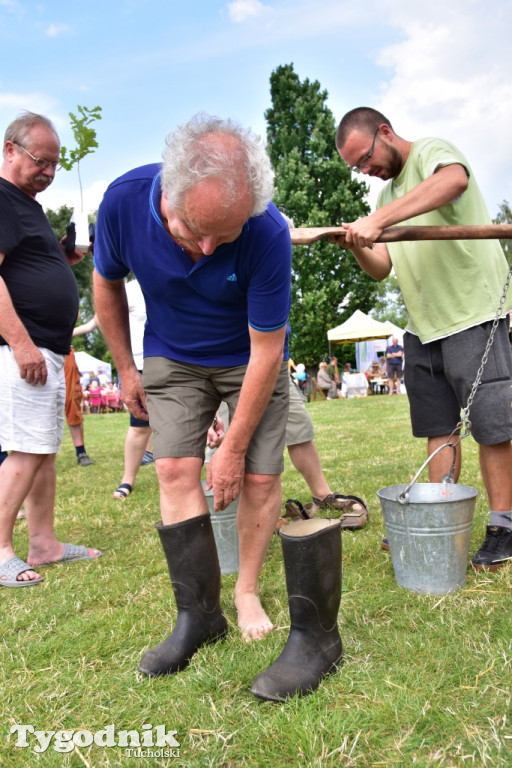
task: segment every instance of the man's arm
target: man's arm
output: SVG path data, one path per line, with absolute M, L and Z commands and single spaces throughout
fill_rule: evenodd
M 147 420 L 146 400 L 139 373 L 135 365 L 131 349 L 128 306 L 124 280 L 110 281 L 104 279 L 94 269 L 93 278 L 94 300 L 99 327 L 103 334 L 111 352 L 122 383 L 122 389 L 123 399 L 132 414 L 138 418 Z
M 276 331 L 262 332 L 249 328 L 251 343 L 251 352 L 249 362 L 242 386 L 236 410 L 220 449 L 214 455 L 211 462 L 212 479 L 216 509 L 225 509 L 239 494 L 243 484 L 245 456 L 249 443 L 271 397 L 283 360 L 283 349 L 286 332 L 286 326 Z
M 373 248 L 361 247 L 353 244 L 347 245 L 344 238 L 331 237 L 331 242 L 337 242 L 343 248 L 347 248 L 351 251 L 361 268 L 368 274 L 376 280 L 380 281 L 386 278 L 391 272 L 392 265 L 388 250 L 385 244 L 375 244 Z
M 347 246 L 355 245 L 361 248 L 371 245 L 376 242 L 385 228 L 407 220 L 416 216 L 439 208 L 451 202 L 458 197 L 468 188 L 468 178 L 465 168 L 457 163 L 439 168 L 432 176 L 423 181 L 403 196 L 384 206 L 368 216 L 351 223 L 342 225 L 346 230 L 345 242 Z
M 8 290 L 4 280 L 0 277 L 0 334 L 11 348 L 20 372 L 20 377 L 33 385 L 45 385 L 47 380 L 47 370 L 44 357 L 33 342 L 15 310 Z M 0 265 L 5 257 L 5 253 L 0 253 Z

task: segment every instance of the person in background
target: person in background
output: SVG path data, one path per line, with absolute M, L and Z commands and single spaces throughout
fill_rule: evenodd
M 135 480 L 140 466 L 146 466 L 154 462 L 151 446 L 151 429 L 147 420 L 136 418 L 130 411 L 130 424 L 124 441 L 124 467 L 122 480 L 111 496 L 116 499 L 124 500 L 130 495 L 135 484 Z M 128 304 L 130 335 L 130 339 L 133 355 L 138 369 L 142 374 L 143 360 L 143 342 L 146 313 L 144 299 L 138 280 L 132 280 L 126 283 L 126 289 Z M 93 332 L 98 326 L 98 317 L 96 313 L 89 322 L 74 329 L 74 335 Z
M 312 494 L 312 501 L 304 504 L 295 499 L 288 499 L 285 505 L 285 515 L 278 521 L 278 527 L 285 522 L 285 518 L 302 519 L 314 517 L 319 509 L 331 509 L 341 511 L 341 528 L 355 530 L 363 528 L 366 524 L 369 513 L 367 505 L 360 497 L 332 492 L 323 472 L 319 455 L 314 440 L 315 435 L 312 419 L 305 406 L 304 397 L 290 376 L 289 392 L 290 399 L 285 442 L 292 463 L 304 478 Z
M 84 428 L 82 408 L 82 403 L 83 399 L 82 392 L 80 373 L 77 366 L 73 347 L 71 347 L 69 355 L 66 355 L 64 366 L 64 373 L 66 388 L 65 411 L 66 422 L 68 426 L 75 449 L 78 465 L 83 467 L 90 466 L 94 463 L 87 454 L 84 443 Z
M 341 389 L 341 380 L 339 375 L 338 362 L 337 357 L 331 357 L 329 362 L 327 366 L 327 372 L 332 381 L 334 382 L 337 390 Z
M 379 281 L 394 269 L 410 319 L 404 336 L 405 378 L 414 436 L 427 438 L 429 456 L 446 443 L 456 429 L 478 372 L 504 290 L 508 267 L 498 240 L 462 240 L 399 242 L 386 244 L 376 242 L 385 228 L 395 224 L 422 225 L 491 224 L 491 220 L 469 163 L 457 147 L 444 139 L 430 137 L 409 141 L 396 134 L 388 118 L 373 108 L 362 107 L 349 111 L 340 122 L 335 142 L 340 156 L 353 170 L 388 181 L 378 197 L 375 213 L 344 226 L 346 231 L 339 244 L 351 250 L 362 269 Z M 511 293 L 503 305 L 504 318 L 499 320 L 491 351 L 471 407 L 472 434 L 479 445 L 480 466 L 490 508 L 485 540 L 471 561 L 476 570 L 497 570 L 512 557 L 512 367 L 506 314 L 512 307 Z M 430 481 L 439 483 L 451 468 L 452 450 L 440 450 L 428 464 Z M 460 444 L 454 477 L 460 475 Z
M 327 371 L 327 363 L 324 361 L 320 362 L 317 374 L 317 389 L 322 391 L 328 400 L 332 399 L 336 399 L 336 386 L 334 381 L 330 377 Z
M 102 391 L 101 387 L 97 378 L 95 378 L 90 381 L 88 388 L 89 401 L 90 413 L 94 413 L 99 414 L 101 411 L 101 395 Z
M 145 466 L 154 462 L 153 454 L 151 450 L 152 431 L 148 421 L 134 416 L 130 411 L 130 424 L 126 436 L 124 446 L 124 470 L 121 482 L 113 494 L 113 498 L 124 499 L 132 492 L 140 466 Z M 143 366 L 143 348 L 144 330 L 146 322 L 146 311 L 144 297 L 139 282 L 134 279 L 127 282 L 125 286 L 127 299 L 131 349 L 137 370 L 142 374 Z
M 0 586 L 9 587 L 33 586 L 42 582 L 43 578 L 38 571 L 44 565 L 100 557 L 101 551 L 58 541 L 53 526 L 56 485 L 55 456 L 61 445 L 64 422 L 65 387 L 64 372 L 65 356 L 69 353 L 72 332 L 78 313 L 78 287 L 70 265 L 84 257 L 76 250 L 67 256 L 35 197 L 52 183 L 59 164 L 60 142 L 54 127 L 47 117 L 26 111 L 8 126 L 4 138 L 3 161 L 0 171 L 0 413 L 0 444 L 10 453 L 0 466 Z M 22 502 L 26 510 L 29 538 L 27 562 L 15 555 L 13 541 L 14 524 Z
M 403 347 L 398 342 L 397 338 L 393 336 L 392 344 L 387 347 L 386 351 L 388 384 L 388 395 L 400 394 L 400 386 L 403 373 Z

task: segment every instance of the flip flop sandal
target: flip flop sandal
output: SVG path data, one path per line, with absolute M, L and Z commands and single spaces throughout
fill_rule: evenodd
M 131 485 L 127 483 L 123 483 L 118 486 L 118 488 L 114 491 L 113 498 L 116 499 L 124 499 L 131 493 L 133 489 Z M 120 496 L 114 495 L 115 494 L 120 494 Z
M 43 576 L 33 580 L 18 580 L 17 576 L 29 570 L 36 570 L 39 566 L 32 566 L 23 561 L 21 558 L 15 556 L 4 562 L 0 567 L 0 585 L 6 587 L 20 587 L 37 585 L 43 581 Z
M 46 567 L 46 566 L 64 563 L 70 563 L 82 560 L 93 560 L 98 558 L 102 555 L 101 551 L 97 550 L 97 554 L 93 555 L 90 555 L 87 549 L 84 545 L 77 545 L 66 543 L 64 549 L 62 556 L 57 560 L 39 564 L 37 567 Z

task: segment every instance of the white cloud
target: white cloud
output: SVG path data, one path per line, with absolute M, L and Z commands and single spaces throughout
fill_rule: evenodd
M 454 0 L 449 4 L 434 0 L 427 6 L 412 4 L 407 0 L 382 0 L 379 8 L 387 13 L 391 25 L 400 31 L 401 41 L 382 48 L 375 59 L 382 72 L 381 98 L 375 106 L 385 113 L 399 134 L 408 139 L 429 135 L 436 135 L 453 141 L 465 153 L 485 196 L 492 216 L 496 214 L 499 202 L 512 197 L 512 153 L 503 141 L 512 126 L 512 82 L 510 78 L 512 55 L 508 40 L 510 14 L 508 3 L 496 0 L 492 12 L 477 0 Z
M 258 0 L 233 0 L 235 1 L 228 4 L 228 14 L 231 20 L 236 23 L 240 23 L 245 21 L 249 18 L 254 18 L 262 15 L 267 10 L 269 10 L 269 6 L 266 6 Z
M 69 32 L 70 28 L 67 24 L 51 24 L 46 30 L 45 34 L 49 37 L 56 37 Z
M 0 125 L 7 126 L 21 112 L 27 110 L 37 113 L 41 113 L 49 116 L 58 128 L 58 121 L 54 119 L 53 111 L 55 103 L 54 99 L 47 94 L 41 92 L 25 93 L 0 92 Z

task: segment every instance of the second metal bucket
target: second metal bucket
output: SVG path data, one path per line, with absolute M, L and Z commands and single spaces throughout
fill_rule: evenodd
M 381 504 L 395 577 L 397 584 L 415 592 L 429 594 L 445 594 L 456 590 L 465 584 L 471 534 L 477 490 L 469 486 L 447 483 L 427 483 L 421 484 L 388 486 L 377 492 Z
M 238 506 L 238 498 L 229 505 L 225 510 L 218 512 L 214 511 L 213 504 L 213 489 L 205 490 L 203 483 L 203 489 L 207 500 L 210 513 L 213 531 L 217 548 L 221 573 L 226 574 L 238 572 L 239 568 L 239 545 L 237 528 L 236 523 L 236 517 Z

